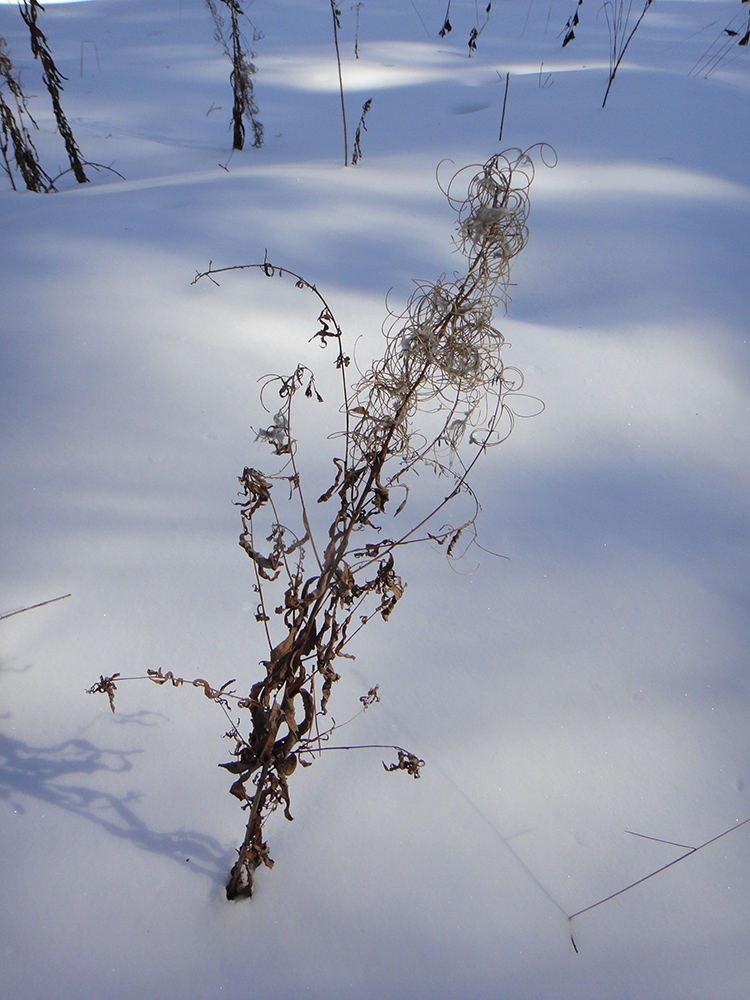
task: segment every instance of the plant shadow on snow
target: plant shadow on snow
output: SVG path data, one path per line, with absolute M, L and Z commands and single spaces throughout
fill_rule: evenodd
M 115 837 L 125 839 L 143 850 L 169 858 L 183 866 L 188 859 L 192 871 L 223 885 L 229 852 L 215 839 L 200 832 L 180 829 L 161 833 L 149 828 L 137 814 L 135 807 L 141 796 L 132 790 L 119 795 L 107 789 L 105 776 L 125 773 L 133 768 L 132 757 L 142 751 L 101 748 L 86 739 L 70 739 L 53 746 L 36 746 L 0 732 L 0 798 L 9 801 L 18 812 L 24 813 L 23 799 L 32 799 L 83 818 Z M 82 783 L 95 773 L 101 779 L 99 788 Z M 69 783 L 71 778 L 80 783 Z

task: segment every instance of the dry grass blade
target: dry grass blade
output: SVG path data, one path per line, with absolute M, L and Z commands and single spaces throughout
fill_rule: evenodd
M 248 50 L 240 25 L 242 19 L 247 17 L 239 0 L 219 0 L 228 11 L 230 22 L 228 37 L 225 32 L 225 24 L 216 5 L 216 0 L 206 0 L 215 27 L 214 36 L 216 40 L 222 47 L 227 58 L 231 61 L 232 69 L 230 79 L 233 91 L 233 112 L 232 117 L 233 149 L 240 150 L 244 148 L 245 138 L 245 120 L 249 120 L 253 133 L 253 147 L 258 148 L 263 144 L 264 128 L 258 117 L 259 110 L 255 101 L 253 78 L 256 72 L 253 53 Z M 262 38 L 262 33 L 253 27 L 253 41 Z

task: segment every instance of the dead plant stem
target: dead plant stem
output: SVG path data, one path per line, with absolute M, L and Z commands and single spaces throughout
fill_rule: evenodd
M 226 890 L 228 898 L 232 899 L 239 895 L 241 886 L 244 869 L 248 859 L 248 855 L 254 833 L 253 829 L 265 788 L 265 784 L 270 767 L 270 761 L 264 762 L 250 809 L 250 813 L 243 842 L 238 852 L 238 858 L 232 870 L 232 874 Z
M 343 81 L 338 36 L 338 22 L 339 12 L 335 4 L 335 0 L 331 0 L 331 6 L 333 21 L 333 29 L 337 63 L 341 104 L 342 114 L 345 156 L 344 154 L 344 165 L 348 166 L 349 161 L 348 156 L 348 140 Z

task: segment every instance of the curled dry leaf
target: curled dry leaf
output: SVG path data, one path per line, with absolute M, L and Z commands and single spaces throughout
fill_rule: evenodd
M 425 766 L 425 761 L 420 759 L 415 755 L 402 749 L 398 749 L 398 761 L 389 765 L 383 764 L 384 769 L 389 772 L 404 770 L 415 778 L 420 778 L 420 768 Z
M 117 688 L 114 681 L 120 677 L 120 673 L 116 673 L 108 677 L 101 675 L 99 681 L 86 691 L 91 694 L 100 693 L 105 693 L 108 697 L 111 710 L 114 715 L 115 711 L 115 705 L 114 701 Z

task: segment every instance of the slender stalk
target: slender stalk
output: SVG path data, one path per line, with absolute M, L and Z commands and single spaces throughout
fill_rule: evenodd
M 16 185 L 7 155 L 11 144 L 16 167 L 21 174 L 28 190 L 36 192 L 46 192 L 54 190 L 54 183 L 40 165 L 38 155 L 24 120 L 24 114 L 28 118 L 32 125 L 36 125 L 26 106 L 26 98 L 21 87 L 20 80 L 16 78 L 10 58 L 6 51 L 6 42 L 0 34 L 0 80 L 4 80 L 15 105 L 15 114 L 0 90 L 0 130 L 3 162 L 12 187 L 16 191 Z
M 4 620 L 20 613 L 42 607 L 60 600 L 70 597 L 72 594 L 67 594 L 37 604 L 19 609 L 13 612 L 7 613 L 3 615 L 0 615 L 0 620 Z
M 19 10 L 30 31 L 31 47 L 34 58 L 39 58 L 43 68 L 43 80 L 50 95 L 59 132 L 63 139 L 70 164 L 78 183 L 87 183 L 88 179 L 84 170 L 81 154 L 63 110 L 60 98 L 63 76 L 57 69 L 45 36 L 37 24 L 39 11 L 45 9 L 35 0 L 23 0 Z
M 644 8 L 618 55 L 617 50 L 617 16 L 613 10 L 613 18 L 614 22 L 610 27 L 612 34 L 612 43 L 611 66 L 609 79 L 602 105 L 603 109 L 606 105 L 610 90 L 622 60 L 630 43 L 652 2 L 652 0 L 646 0 Z
M 344 165 L 349 166 L 348 151 L 348 137 L 343 84 L 341 64 L 338 36 L 338 18 L 340 13 L 335 5 L 335 0 L 331 0 L 331 6 L 333 21 L 333 28 L 337 62 L 340 92 L 343 126 L 345 156 L 344 154 Z
M 498 141 L 501 142 L 503 133 L 509 85 L 509 71 L 506 76 L 504 95 Z

